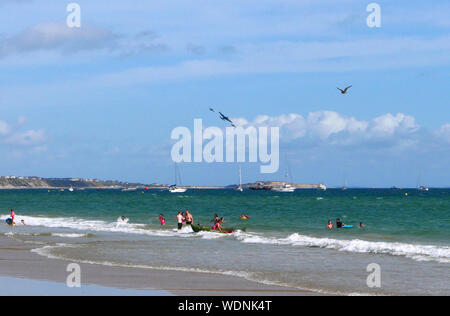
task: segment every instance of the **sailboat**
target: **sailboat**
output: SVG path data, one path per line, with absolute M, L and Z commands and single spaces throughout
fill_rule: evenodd
M 187 188 L 180 187 L 176 184 L 171 186 L 168 189 L 170 193 L 183 193 L 187 191 Z M 179 169 L 177 164 L 175 164 L 175 183 L 179 182 L 181 185 L 181 177 Z
M 429 191 L 429 188 L 425 186 L 424 187 L 421 183 L 422 173 L 420 173 L 419 176 L 418 180 L 417 189 L 420 191 Z
M 68 190 L 71 192 L 75 191 L 73 190 L 75 189 L 71 186 Z
M 283 193 L 293 193 L 296 189 L 296 188 L 287 182 L 289 178 L 289 172 L 287 168 L 285 174 L 286 182 L 281 186 L 272 188 L 272 191 Z
M 239 186 L 235 188 L 236 191 L 243 192 L 244 190 L 242 186 L 242 170 L 240 166 L 239 169 Z

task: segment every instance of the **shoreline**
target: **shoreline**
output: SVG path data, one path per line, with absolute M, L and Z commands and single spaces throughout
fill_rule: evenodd
M 158 295 L 211 296 L 274 296 L 283 295 L 306 296 L 317 296 L 321 294 L 310 291 L 300 290 L 286 287 L 266 285 L 234 276 L 196 272 L 171 271 L 152 269 L 144 269 L 129 267 L 119 267 L 96 264 L 79 263 L 81 270 L 81 279 L 82 287 L 93 287 L 89 295 L 108 295 L 108 293 L 95 293 L 95 286 L 98 292 L 105 288 L 121 290 L 146 291 L 142 295 Z M 30 251 L 45 246 L 22 242 L 1 234 L 0 239 L 0 277 L 36 280 L 54 283 L 65 284 L 67 278 L 70 273 L 66 272 L 67 266 L 71 262 L 60 259 L 50 259 Z M 45 290 L 45 283 L 31 283 L 41 287 Z M 73 291 L 73 295 L 82 295 L 78 292 Z

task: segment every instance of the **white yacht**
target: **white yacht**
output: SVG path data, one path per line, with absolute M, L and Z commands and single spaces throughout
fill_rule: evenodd
M 187 191 L 187 189 L 185 188 L 174 186 L 170 186 L 172 187 L 168 187 L 170 188 L 168 189 L 170 193 L 183 193 Z
M 236 191 L 243 192 L 244 190 L 242 186 L 242 171 L 240 166 L 239 169 L 239 186 L 235 188 Z
M 275 192 L 286 193 L 293 193 L 296 189 L 295 187 L 290 184 L 289 184 L 288 180 L 290 179 L 290 170 L 286 157 L 286 161 L 287 167 L 285 173 L 285 181 L 282 185 L 275 187 L 274 186 L 271 190 Z
M 422 185 L 422 172 L 420 172 L 419 175 L 417 183 L 417 189 L 420 191 L 429 191 L 429 188 L 425 186 Z
M 183 193 L 187 191 L 187 188 L 185 188 L 181 186 L 177 186 L 177 182 L 178 183 L 182 184 L 181 175 L 177 164 L 175 164 L 175 182 L 176 184 L 169 187 L 168 191 L 171 193 Z
M 285 193 L 291 193 L 295 191 L 296 189 L 296 188 L 289 184 L 284 184 L 284 185 L 280 187 L 276 187 L 272 188 L 272 191 L 276 192 Z
M 71 192 L 75 191 L 74 190 L 73 186 L 72 188 L 71 186 L 68 190 Z
M 137 190 L 137 188 L 129 188 L 127 187 L 121 190 L 123 192 L 132 192 Z

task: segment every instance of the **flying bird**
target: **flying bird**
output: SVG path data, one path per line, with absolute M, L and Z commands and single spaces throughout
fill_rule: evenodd
M 340 94 L 345 94 L 349 91 L 347 90 L 352 87 L 351 85 L 349 86 L 344 89 L 336 88 L 342 93 Z
M 226 116 L 222 113 L 220 111 L 219 113 L 221 117 L 220 118 L 224 121 L 226 121 L 230 123 L 232 125 L 230 126 L 236 127 L 234 123 Z
M 219 112 L 220 118 L 222 120 L 230 123 L 232 127 L 236 127 L 234 123 L 233 123 L 231 119 L 230 119 L 221 112 Z M 210 111 L 216 113 L 214 109 L 210 108 L 209 109 Z

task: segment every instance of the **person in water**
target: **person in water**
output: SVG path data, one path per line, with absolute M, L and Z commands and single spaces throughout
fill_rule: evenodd
M 124 216 L 121 216 L 121 220 L 124 222 L 127 222 L 128 219 Z
M 183 224 L 183 216 L 181 211 L 179 211 L 177 216 L 176 219 L 177 217 L 178 232 L 182 232 L 181 231 Z
M 27 226 L 27 225 L 23 219 L 22 218 L 21 223 L 23 226 Z
M 192 225 L 192 224 L 194 220 L 192 214 L 187 210 L 186 209 L 185 217 L 186 225 Z
M 219 219 L 212 228 L 213 230 L 217 230 L 223 232 L 224 232 L 224 228 L 220 225 L 224 222 L 224 218 L 223 217 Z
M 326 226 L 327 229 L 333 229 L 334 227 L 331 220 L 329 220 L 327 225 Z
M 364 228 L 364 226 L 365 226 L 363 222 L 360 222 L 359 226 L 360 228 Z
M 219 218 L 217 214 L 214 214 L 214 216 L 213 220 L 210 221 L 215 224 L 219 221 Z
M 250 219 L 250 216 L 243 214 L 241 214 L 241 219 L 244 220 Z
M 12 209 L 11 208 L 10 215 L 10 216 L 13 222 L 14 222 L 15 218 L 16 215 L 14 210 Z
M 338 218 L 336 221 L 336 226 L 337 228 L 341 228 L 346 225 Z
M 163 214 L 159 214 L 159 216 L 157 217 L 153 217 L 153 219 L 159 219 L 161 224 L 161 226 L 165 226 L 166 220 L 164 215 Z

